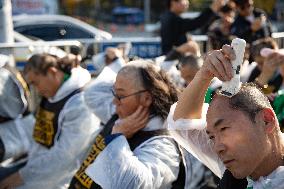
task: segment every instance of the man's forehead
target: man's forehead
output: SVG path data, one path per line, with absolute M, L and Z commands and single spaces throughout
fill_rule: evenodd
M 207 122 L 214 120 L 212 119 L 217 119 L 217 117 L 222 116 L 229 114 L 232 110 L 229 106 L 228 100 L 227 97 L 220 96 L 215 96 L 209 106 L 206 116 Z
M 229 98 L 222 95 L 216 94 L 213 98 L 210 104 L 209 105 L 209 109 L 215 109 L 220 107 L 220 106 L 224 108 L 229 108 Z

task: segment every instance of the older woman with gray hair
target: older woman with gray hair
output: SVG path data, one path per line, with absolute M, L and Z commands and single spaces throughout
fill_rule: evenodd
M 143 60 L 137 60 L 137 61 L 129 63 L 118 72 L 112 91 L 113 95 L 113 101 L 115 108 L 115 115 L 105 125 L 92 146 L 92 149 L 79 170 L 74 177 L 70 188 L 76 188 L 73 186 L 80 186 L 83 188 L 103 188 L 107 189 L 114 188 L 118 189 L 123 188 L 133 189 L 138 188 L 185 188 L 185 169 L 182 162 L 182 157 L 179 149 L 175 141 L 170 138 L 165 130 L 165 121 L 171 106 L 177 99 L 177 92 L 175 87 L 168 79 L 165 73 L 153 64 Z M 93 88 L 88 88 L 85 95 L 94 94 L 88 92 Z

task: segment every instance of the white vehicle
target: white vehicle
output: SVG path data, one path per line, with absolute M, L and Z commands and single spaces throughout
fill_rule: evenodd
M 109 33 L 96 28 L 84 22 L 69 16 L 59 15 L 20 15 L 18 16 L 13 16 L 14 30 L 24 35 L 28 36 L 32 36 L 46 41 L 63 40 L 74 40 L 87 39 L 104 40 L 108 40 L 112 38 L 112 35 Z
M 66 52 L 70 52 L 71 48 L 76 48 L 80 49 L 81 48 L 81 44 L 80 42 L 76 40 L 56 41 L 48 41 L 48 42 L 41 40 L 33 40 L 19 33 L 14 31 L 14 39 L 15 43 L 0 43 L 0 54 L 5 54 L 9 52 L 13 55 L 15 62 L 15 66 L 20 70 L 22 70 L 28 59 L 29 58 L 34 54 L 39 53 L 49 53 L 55 55 L 59 57 L 62 57 L 66 55 Z

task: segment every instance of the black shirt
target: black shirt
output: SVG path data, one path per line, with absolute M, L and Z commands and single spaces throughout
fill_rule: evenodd
M 246 189 L 247 187 L 247 183 L 248 185 L 246 178 L 242 179 L 237 179 L 233 176 L 229 170 L 225 170 L 225 171 L 221 180 L 217 188 L 218 189 Z
M 251 29 L 251 23 L 244 17 L 240 15 L 238 15 L 235 20 L 231 27 L 231 34 L 243 39 L 247 41 L 246 42 L 250 43 L 258 39 L 271 36 L 271 25 L 269 21 L 267 20 L 266 22 L 258 31 L 254 32 Z M 263 15 L 267 18 L 265 12 L 259 9 L 254 9 L 253 12 L 254 17 L 257 18 Z
M 217 18 L 216 14 L 209 8 L 202 12 L 200 16 L 194 19 L 186 19 L 182 18 L 178 15 L 177 15 L 172 12 L 168 11 L 164 13 L 161 17 L 161 38 L 162 52 L 163 54 L 167 54 L 174 46 L 178 46 L 186 42 L 187 42 L 186 32 L 187 33 L 188 32 L 207 25 Z

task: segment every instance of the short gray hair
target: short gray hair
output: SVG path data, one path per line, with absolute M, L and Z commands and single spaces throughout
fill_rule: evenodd
M 160 116 L 165 120 L 170 110 L 171 105 L 178 100 L 177 95 L 177 90 L 175 84 L 171 83 L 166 73 L 158 67 L 154 65 L 154 63 L 149 61 L 141 60 L 137 60 L 129 63 L 120 70 L 118 74 L 122 74 L 127 77 L 129 77 L 137 85 L 148 91 L 152 95 L 153 101 L 150 107 L 150 110 L 152 114 Z

